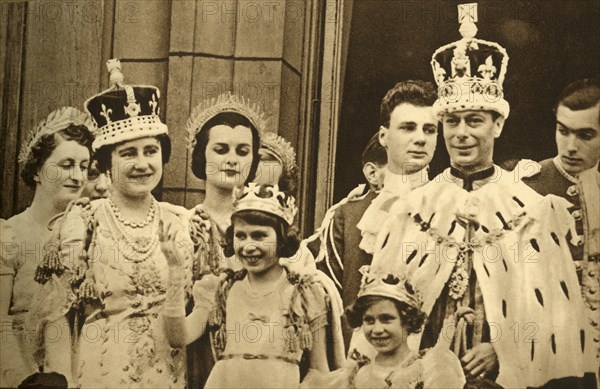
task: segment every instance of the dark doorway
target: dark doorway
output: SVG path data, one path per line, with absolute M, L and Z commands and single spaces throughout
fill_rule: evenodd
M 580 78 L 600 77 L 600 1 L 562 1 L 484 0 L 478 2 L 479 17 L 477 38 L 497 42 L 506 48 L 510 58 L 505 85 L 505 97 L 511 105 L 511 112 L 495 150 L 495 163 L 514 158 L 544 159 L 555 155 L 553 104 L 558 92 L 569 83 Z M 408 79 L 421 79 L 434 82 L 430 66 L 431 55 L 439 47 L 459 39 L 456 5 L 467 1 L 443 0 L 411 1 L 399 0 L 380 1 L 354 0 L 337 147 L 334 200 L 339 201 L 355 186 L 363 181 L 360 158 L 363 147 L 379 126 L 379 104 L 386 91 L 398 81 Z M 449 165 L 447 153 L 440 134 L 436 155 L 432 161 L 430 173 L 437 174 Z

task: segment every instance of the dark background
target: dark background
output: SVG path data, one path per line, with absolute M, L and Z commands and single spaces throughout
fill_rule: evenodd
M 506 100 L 510 103 L 511 111 L 500 139 L 495 143 L 495 163 L 514 158 L 545 159 L 555 155 L 553 104 L 556 96 L 568 83 L 581 78 L 600 77 L 600 1 L 558 1 L 486 0 L 478 2 L 477 38 L 497 42 L 507 49 L 509 56 L 508 70 L 504 86 Z M 363 180 L 360 156 L 368 140 L 379 127 L 379 104 L 386 91 L 400 80 L 421 79 L 433 82 L 430 60 L 434 51 L 441 46 L 460 39 L 456 5 L 466 1 L 430 0 L 425 1 L 385 0 L 354 0 L 337 148 L 334 200 L 338 201 Z M 437 174 L 449 165 L 448 157 L 440 132 L 436 153 L 431 164 L 430 174 Z

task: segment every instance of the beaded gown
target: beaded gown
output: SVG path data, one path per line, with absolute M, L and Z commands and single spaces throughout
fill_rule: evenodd
M 110 199 L 101 199 L 86 205 L 75 205 L 69 210 L 60 227 L 59 236 L 61 247 L 60 257 L 64 265 L 72 275 L 69 281 L 72 292 L 66 304 L 74 333 L 73 339 L 75 356 L 73 366 L 74 381 L 83 388 L 141 388 L 146 387 L 185 388 L 185 350 L 171 348 L 165 338 L 161 314 L 167 291 L 168 275 L 168 263 L 161 250 L 158 238 L 158 224 L 160 220 L 180 230 L 176 237 L 185 256 L 184 265 L 188 297 L 191 284 L 191 244 L 184 231 L 184 224 L 181 217 L 186 210 L 169 204 L 154 202 L 145 226 L 132 228 L 126 225 Z M 64 247 L 72 247 L 70 254 Z M 52 301 L 47 306 L 56 306 Z

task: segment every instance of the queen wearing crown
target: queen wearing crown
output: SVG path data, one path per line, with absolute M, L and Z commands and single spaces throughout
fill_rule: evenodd
M 27 209 L 5 221 L 0 219 L 0 283 L 1 287 L 0 298 L 1 335 L 3 340 L 0 359 L 0 387 L 16 387 L 30 374 L 37 372 L 38 368 L 49 362 L 35 357 L 33 337 L 26 335 L 32 333 L 25 319 L 34 299 L 37 284 L 33 280 L 37 265 L 42 259 L 45 252 L 52 248 L 46 243 L 50 236 L 49 223 L 58 214 L 64 211 L 69 202 L 79 197 L 85 184 L 90 157 L 93 136 L 91 132 L 92 124 L 85 113 L 71 107 L 64 107 L 54 111 L 32 131 L 22 148 L 19 158 L 22 168 L 21 175 L 26 185 L 35 189 L 33 201 Z M 46 366 L 47 369 L 56 369 L 56 366 Z
M 113 182 L 109 198 L 90 201 L 84 198 L 71 205 L 55 230 L 56 250 L 46 256 L 36 275 L 36 280 L 42 284 L 42 293 L 34 318 L 41 319 L 64 314 L 70 325 L 73 355 L 50 354 L 49 358 L 71 362 L 71 384 L 86 388 L 152 387 L 181 388 L 185 387 L 185 350 L 172 348 L 167 344 L 159 317 L 164 305 L 169 277 L 167 262 L 159 246 L 159 223 L 167 223 L 180 232 L 177 242 L 182 253 L 184 293 L 186 297 L 191 285 L 191 243 L 184 230 L 183 216 L 185 209 L 156 201 L 151 192 L 162 178 L 163 164 L 169 160 L 170 144 L 167 127 L 159 118 L 159 90 L 152 86 L 132 86 L 124 83 L 118 60 L 110 60 L 108 64 L 113 87 L 87 100 L 84 106 L 96 123 L 97 129 L 93 145 L 101 172 L 106 172 Z

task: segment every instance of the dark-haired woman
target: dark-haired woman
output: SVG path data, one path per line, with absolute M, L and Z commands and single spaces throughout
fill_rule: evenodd
M 5 221 L 0 221 L 0 239 L 1 243 L 0 260 L 0 315 L 2 319 L 2 334 L 0 387 L 15 387 L 29 375 L 35 373 L 44 361 L 34 358 L 33 328 L 26 328 L 25 315 L 29 310 L 38 285 L 34 281 L 35 270 L 49 247 L 45 245 L 50 236 L 49 223 L 58 214 L 64 211 L 69 202 L 79 197 L 85 184 L 93 137 L 88 128 L 91 124 L 84 113 L 72 107 L 64 107 L 53 112 L 42 122 L 38 125 L 24 145 L 19 156 L 19 161 L 23 166 L 21 176 L 27 186 L 34 188 L 34 199 L 26 210 Z
M 190 232 L 194 247 L 193 273 L 196 281 L 206 274 L 218 274 L 220 270 L 227 268 L 239 270 L 242 265 L 233 258 L 225 256 L 221 244 L 224 240 L 225 231 L 229 227 L 233 209 L 233 191 L 254 179 L 259 161 L 260 134 L 265 126 L 264 115 L 258 106 L 238 95 L 228 92 L 214 99 L 205 101 L 196 107 L 188 120 L 187 128 L 188 136 L 188 145 L 192 153 L 192 171 L 197 178 L 205 182 L 205 197 L 203 203 L 197 205 L 190 212 Z M 188 387 L 203 387 L 215 363 L 215 358 L 210 341 L 206 335 L 188 347 Z
M 159 203 L 152 194 L 162 177 L 163 166 L 170 158 L 170 144 L 167 127 L 158 118 L 159 89 L 149 86 L 130 86 L 122 83 L 122 76 L 113 67 L 111 77 L 116 86 L 88 100 L 85 105 L 99 128 L 93 145 L 100 173 L 108 173 L 112 181 L 109 198 L 92 201 L 81 200 L 70 208 L 57 230 L 61 250 L 58 254 L 69 281 L 70 290 L 65 311 L 72 327 L 73 339 L 73 383 L 83 388 L 183 388 L 185 384 L 185 350 L 173 349 L 167 344 L 159 317 L 164 304 L 169 276 L 167 262 L 159 247 L 159 224 L 163 222 L 171 225 L 179 232 L 177 241 L 184 255 L 185 277 L 191 284 L 191 243 L 186 233 L 179 208 L 166 203 Z M 52 261 L 46 261 L 40 271 L 38 282 L 50 283 L 54 270 Z M 65 247 L 72 247 L 68 253 Z

